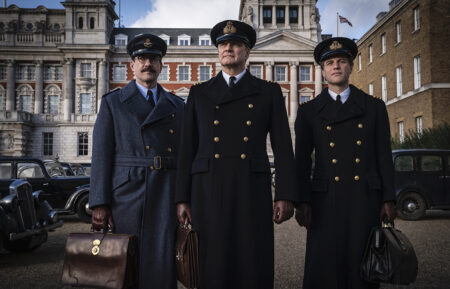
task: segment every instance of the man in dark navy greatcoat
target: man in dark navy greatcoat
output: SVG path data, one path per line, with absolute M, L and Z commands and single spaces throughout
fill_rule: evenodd
M 157 82 L 162 66 L 162 57 L 166 54 L 167 45 L 161 38 L 150 34 L 140 34 L 129 42 L 127 50 L 131 57 L 130 66 L 134 73 L 136 79 L 129 82 L 124 88 L 111 92 L 103 97 L 94 130 L 91 184 L 89 204 L 93 210 L 92 223 L 94 229 L 101 229 L 110 224 L 116 233 L 133 234 L 137 236 L 139 275 L 138 288 L 177 289 L 174 258 L 175 233 L 177 224 L 176 215 L 176 207 L 174 201 L 176 159 L 178 148 L 178 141 L 183 115 L 184 102 L 176 96 L 164 90 Z
M 245 69 L 245 65 L 256 39 L 256 33 L 252 27 L 239 21 L 226 20 L 217 24 L 211 31 L 211 39 L 218 48 L 218 54 L 222 69 L 214 78 L 191 88 L 186 106 L 184 124 L 181 140 L 177 180 L 176 201 L 178 205 L 178 218 L 181 223 L 190 222 L 199 233 L 200 288 L 223 289 L 272 289 L 274 277 L 274 241 L 273 222 L 280 223 L 290 218 L 293 213 L 293 202 L 298 200 L 298 193 L 295 189 L 295 164 L 285 104 L 279 85 L 256 78 Z M 267 134 L 270 133 L 277 174 L 274 204 L 272 200 L 269 163 L 266 144 Z
M 303 289 L 354 289 L 379 288 L 379 284 L 371 284 L 363 281 L 360 277 L 360 266 L 364 250 L 371 228 L 380 224 L 380 220 L 385 217 L 389 222 L 395 218 L 393 168 L 390 144 L 389 120 L 384 102 L 369 95 L 349 84 L 349 79 L 353 66 L 353 60 L 357 54 L 357 45 L 348 38 L 337 37 L 325 40 L 318 44 L 314 52 L 315 61 L 321 65 L 323 77 L 328 81 L 328 88 L 324 89 L 316 98 L 300 106 L 295 124 L 297 177 L 301 200 L 301 204 L 296 213 L 297 222 L 308 229 Z M 312 153 L 314 149 L 315 155 L 315 165 L 313 175 L 311 180 Z

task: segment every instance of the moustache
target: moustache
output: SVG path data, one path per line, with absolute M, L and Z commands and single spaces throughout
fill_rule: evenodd
M 141 70 L 141 72 L 149 72 L 156 73 L 156 71 L 150 68 L 148 69 Z

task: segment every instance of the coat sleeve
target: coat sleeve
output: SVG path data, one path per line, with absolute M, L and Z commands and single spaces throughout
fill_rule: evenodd
M 382 198 L 383 202 L 396 200 L 395 196 L 394 183 L 394 168 L 392 158 L 392 154 L 390 142 L 391 139 L 390 132 L 389 120 L 385 104 L 381 101 L 378 101 L 377 106 L 376 134 L 375 138 L 377 143 L 376 145 L 377 163 L 378 171 L 381 177 L 382 183 Z
M 180 147 L 178 159 L 176 184 L 175 203 L 190 203 L 191 189 L 191 171 L 192 163 L 196 153 L 198 145 L 198 132 L 195 115 L 195 94 L 196 86 L 192 86 L 185 107 L 180 143 Z
M 310 124 L 307 120 L 306 113 L 304 106 L 299 106 L 295 123 L 295 133 L 296 137 L 295 146 L 295 154 L 297 178 L 297 184 L 300 196 L 300 202 L 304 202 L 309 203 L 311 199 L 312 184 L 311 181 L 311 170 L 312 162 L 311 155 L 314 148 L 313 139 L 313 133 Z
M 296 190 L 295 173 L 295 166 L 290 129 L 285 105 L 280 86 L 277 84 L 272 86 L 271 92 L 273 101 L 272 106 L 272 111 L 270 127 L 270 137 L 272 149 L 274 154 L 275 170 L 275 195 L 274 200 L 286 200 L 295 202 L 299 201 L 298 191 Z
M 104 97 L 101 102 L 100 108 L 94 127 L 93 136 L 92 165 L 90 181 L 89 206 L 91 208 L 102 205 L 111 205 L 111 189 L 112 169 L 114 158 L 115 143 L 114 140 L 114 127 L 112 114 L 106 98 Z

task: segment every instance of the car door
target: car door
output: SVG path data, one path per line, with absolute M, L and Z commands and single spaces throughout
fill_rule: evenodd
M 439 153 L 431 154 L 422 154 L 417 156 L 418 171 L 416 175 L 416 180 L 418 185 L 424 188 L 425 192 L 428 194 L 428 198 L 430 202 L 430 205 L 434 207 L 445 206 L 447 202 L 447 198 L 445 190 L 445 178 L 442 177 L 445 176 L 444 169 L 444 164 L 442 156 Z

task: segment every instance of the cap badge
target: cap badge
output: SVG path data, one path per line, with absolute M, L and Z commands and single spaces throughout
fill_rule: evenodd
M 233 25 L 232 21 L 228 21 L 226 25 L 223 30 L 223 33 L 226 34 L 232 34 L 236 33 L 236 27 Z
M 340 49 L 342 48 L 342 44 L 335 40 L 335 42 L 334 40 L 330 46 L 330 49 L 333 50 Z
M 144 45 L 143 43 L 144 47 L 148 48 L 152 47 L 153 44 L 151 42 L 149 38 L 147 38 L 144 43 Z

